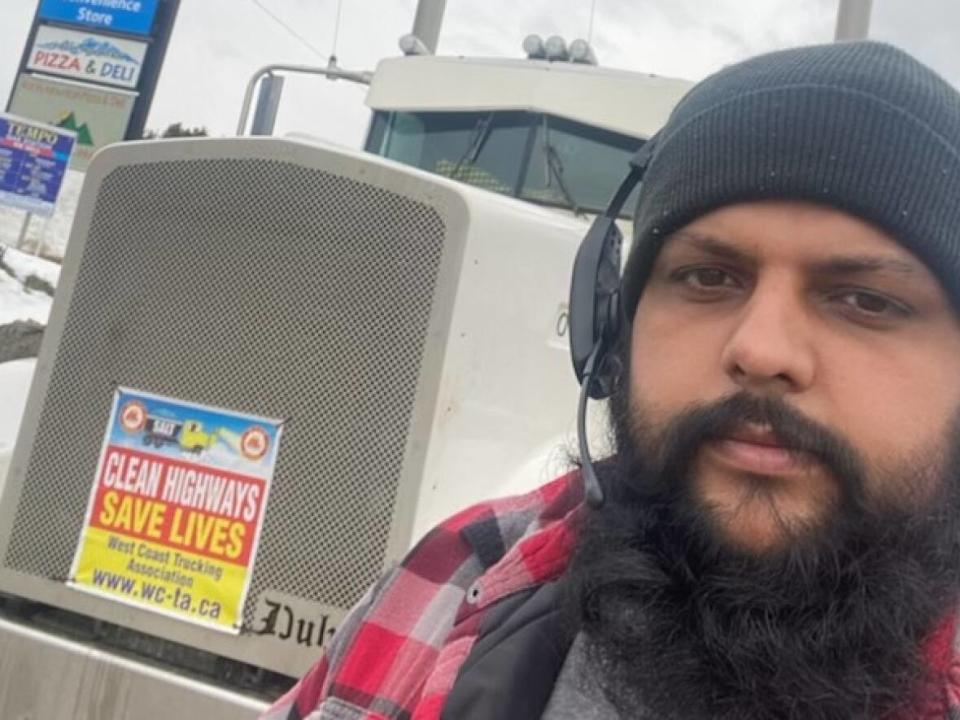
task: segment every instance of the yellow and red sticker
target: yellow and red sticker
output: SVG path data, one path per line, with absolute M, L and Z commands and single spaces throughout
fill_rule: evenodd
M 278 449 L 280 421 L 206 406 L 121 388 L 116 393 L 81 536 L 71 569 L 72 586 L 129 604 L 229 632 L 238 632 Z

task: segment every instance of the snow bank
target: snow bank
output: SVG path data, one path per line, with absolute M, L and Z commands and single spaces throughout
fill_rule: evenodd
M 41 290 L 30 290 L 24 284 L 29 276 L 34 276 L 55 287 L 59 279 L 60 265 L 8 248 L 3 254 L 2 264 L 9 270 L 0 269 L 0 325 L 19 320 L 33 320 L 46 325 L 52 303 L 52 297 Z M 4 481 L 24 409 L 36 359 L 23 359 L 0 364 L 0 492 Z
M 4 252 L 2 259 L 3 264 L 11 270 L 21 282 L 25 282 L 28 276 L 33 275 L 56 287 L 59 279 L 60 265 L 36 256 L 27 254 L 11 248 Z
M 33 320 L 46 325 L 53 298 L 44 291 L 37 289 L 28 289 L 24 284 L 29 276 L 34 276 L 54 287 L 58 284 L 60 268 L 58 264 L 9 248 L 3 253 L 2 262 L 4 266 L 13 272 L 14 278 L 5 270 L 0 269 L 0 325 L 19 320 Z
M 36 362 L 35 358 L 30 358 L 0 363 L 0 453 L 12 451 L 27 399 L 28 392 Z
M 0 492 L 1 494 L 27 399 L 27 395 L 36 363 L 36 359 L 23 359 L 0 364 Z

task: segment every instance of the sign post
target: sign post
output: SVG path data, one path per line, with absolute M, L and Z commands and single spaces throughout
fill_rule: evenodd
M 24 219 L 22 223 L 17 242 L 16 247 L 17 250 L 22 250 L 25 242 L 27 233 L 32 217 L 32 213 L 26 212 L 24 215 Z
M 145 58 L 138 90 L 138 96 L 131 114 L 125 138 L 132 140 L 142 138 L 155 89 L 166 53 L 179 7 L 180 0 L 159 0 L 154 21 L 150 49 Z

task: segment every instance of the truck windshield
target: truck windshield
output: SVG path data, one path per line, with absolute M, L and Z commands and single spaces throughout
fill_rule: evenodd
M 376 111 L 366 145 L 367 151 L 484 189 L 543 205 L 565 208 L 575 212 L 601 212 L 628 171 L 628 159 L 644 141 L 639 139 L 550 115 L 518 111 L 444 112 L 388 112 Z M 631 211 L 633 204 L 629 199 L 624 207 Z

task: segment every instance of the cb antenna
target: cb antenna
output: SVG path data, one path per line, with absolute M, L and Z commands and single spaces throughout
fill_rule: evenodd
M 592 45 L 593 39 L 594 21 L 596 5 L 597 0 L 592 0 L 591 3 L 588 28 L 587 39 L 588 44 Z
M 343 0 L 338 0 L 336 14 L 333 36 L 331 48 L 331 53 L 328 62 L 329 66 L 336 66 L 337 62 L 337 48 L 340 25 L 341 20 L 342 4 Z

